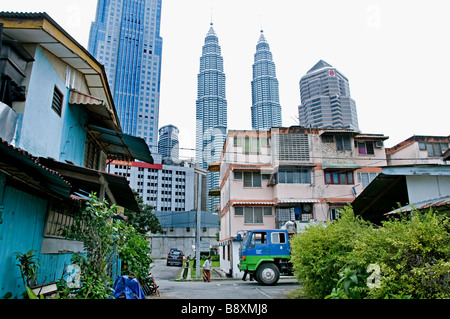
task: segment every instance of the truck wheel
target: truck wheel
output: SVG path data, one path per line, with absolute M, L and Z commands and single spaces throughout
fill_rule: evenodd
M 271 263 L 266 263 L 261 265 L 258 269 L 256 273 L 256 277 L 258 282 L 263 285 L 274 285 L 278 282 L 280 274 L 279 270 L 277 266 Z

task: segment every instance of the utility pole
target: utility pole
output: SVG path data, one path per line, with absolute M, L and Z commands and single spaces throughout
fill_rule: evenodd
M 196 261 L 196 277 L 199 278 L 200 276 L 200 236 L 201 214 L 201 185 L 202 175 L 199 171 L 198 173 L 197 192 L 197 203 L 196 234 L 196 257 L 195 255 Z

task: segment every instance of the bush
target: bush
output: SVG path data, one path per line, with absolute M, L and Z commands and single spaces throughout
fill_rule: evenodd
M 413 216 L 404 216 L 398 220 L 392 220 L 384 222 L 382 227 L 371 233 L 356 245 L 355 249 L 350 256 L 354 263 L 363 264 L 378 264 L 380 268 L 380 289 L 370 289 L 366 298 L 390 298 L 400 296 L 410 296 L 415 299 L 422 298 L 450 298 L 450 283 L 450 247 L 449 218 L 437 215 L 431 210 L 425 213 L 414 212 Z
M 327 296 L 332 290 L 340 279 L 339 274 L 348 264 L 348 254 L 354 250 L 356 243 L 362 239 L 366 234 L 372 230 L 372 226 L 358 217 L 354 216 L 352 209 L 349 206 L 340 211 L 341 218 L 335 222 L 329 222 L 313 226 L 309 226 L 305 232 L 294 237 L 292 241 L 292 262 L 294 266 L 294 273 L 301 284 L 305 298 L 316 298 L 321 299 Z
M 152 261 L 150 256 L 151 250 L 149 244 L 144 235 L 136 231 L 133 226 L 120 223 L 118 229 L 117 252 L 122 262 L 123 270 L 126 270 L 127 274 L 134 274 L 141 283 L 145 283 L 150 272 L 150 265 Z
M 145 284 L 149 273 L 151 260 L 150 255 L 151 250 L 145 236 L 137 231 L 133 226 L 114 220 L 117 216 L 117 205 L 109 205 L 107 201 L 99 201 L 95 194 L 91 194 L 85 208 L 75 220 L 71 226 L 65 229 L 65 233 L 68 238 L 75 239 L 83 242 L 87 254 L 73 254 L 71 262 L 80 266 L 81 270 L 80 278 L 81 288 L 77 290 L 69 290 L 62 281 L 60 285 L 60 295 L 67 298 L 88 299 L 111 299 L 113 280 L 108 272 L 108 265 L 114 260 L 116 251 L 128 273 L 133 273 Z
M 431 211 L 424 213 L 414 212 L 413 216 L 405 216 L 399 219 L 386 221 L 379 228 L 354 215 L 352 210 L 349 206 L 340 211 L 341 218 L 337 221 L 310 227 L 303 233 L 293 238 L 292 245 L 292 260 L 297 278 L 301 282 L 303 296 L 309 298 L 449 298 L 450 262 L 449 264 L 450 250 L 449 221 L 446 217 L 437 215 Z M 367 271 L 369 264 L 379 268 L 372 275 L 380 275 L 376 282 L 379 286 L 370 289 L 367 284 L 367 279 L 370 275 Z

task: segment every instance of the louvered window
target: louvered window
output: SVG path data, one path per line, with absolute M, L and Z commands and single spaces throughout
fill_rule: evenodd
M 52 109 L 59 115 L 57 116 L 61 116 L 62 111 L 62 107 L 64 96 L 60 90 L 55 86 L 54 89 L 54 91 L 52 103 Z
M 310 161 L 310 155 L 308 137 L 306 134 L 280 134 L 276 136 L 276 140 L 278 144 L 278 160 L 283 161 Z

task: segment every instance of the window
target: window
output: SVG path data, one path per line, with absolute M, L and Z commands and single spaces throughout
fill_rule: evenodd
M 358 142 L 357 145 L 358 149 L 358 153 L 361 154 L 374 155 L 374 142 L 370 141 L 366 142 Z
M 362 187 L 367 187 L 379 173 L 375 173 L 359 172 L 357 173 L 358 179 L 358 181 L 361 183 Z
M 337 135 L 336 137 L 335 135 L 336 141 L 336 146 L 337 150 L 351 150 L 351 146 L 350 137 L 345 135 Z
M 438 157 L 442 155 L 448 148 L 448 143 L 428 142 L 419 142 L 419 149 L 422 150 L 426 150 L 428 154 L 429 157 Z
M 255 224 L 255 223 L 259 224 L 263 223 L 263 216 L 272 216 L 272 207 L 245 207 L 239 206 L 241 207 L 236 207 L 234 208 L 235 214 L 235 216 L 244 216 L 244 223 L 247 224 Z
M 61 116 L 62 110 L 62 105 L 64 96 L 63 95 L 61 91 L 55 86 L 54 89 L 54 91 L 52 103 L 52 109 L 59 115 L 57 116 Z
M 261 187 L 261 174 L 258 172 L 244 172 L 243 175 L 243 180 L 244 178 L 243 185 L 245 187 Z
M 327 170 L 329 171 L 325 171 L 325 184 L 336 184 L 347 185 L 354 184 L 353 173 L 353 171 L 345 171 L 331 170 Z
M 262 207 L 247 207 L 244 211 L 244 223 L 247 224 L 262 224 L 263 222 L 263 216 Z
M 267 242 L 267 236 L 266 232 L 254 232 L 252 235 L 251 240 L 250 238 L 249 248 L 253 248 L 258 244 L 266 244 Z
M 334 141 L 334 137 L 331 135 L 323 135 L 322 138 L 322 142 L 325 143 L 333 143 Z
M 308 135 L 304 134 L 275 134 L 275 147 L 278 143 L 278 147 L 276 147 L 278 154 L 277 159 L 281 161 L 310 161 L 310 151 L 309 146 Z
M 279 233 L 275 232 L 271 234 L 271 243 L 274 244 L 282 244 L 286 243 L 286 238 L 285 233 Z
M 78 207 L 77 209 L 76 206 L 72 206 L 66 203 L 54 201 L 51 205 L 50 209 L 47 216 L 45 231 L 45 235 L 47 236 L 64 237 L 63 232 L 64 228 L 71 225 L 74 221 L 74 217 L 78 211 Z
M 309 169 L 302 169 L 300 170 L 280 170 L 278 173 L 278 183 L 297 184 L 310 184 L 311 182 L 311 174 Z
M 331 221 L 336 220 L 339 218 L 339 210 L 342 208 L 330 208 L 330 219 Z

